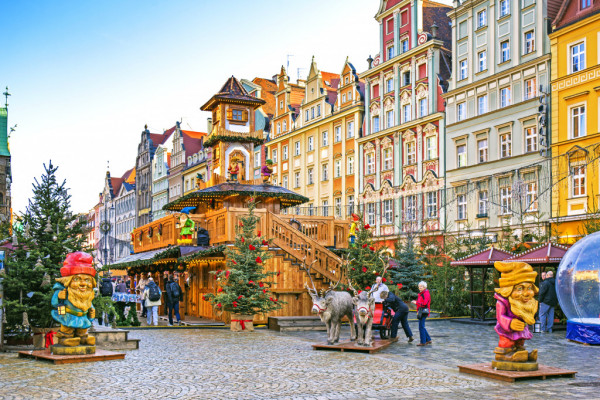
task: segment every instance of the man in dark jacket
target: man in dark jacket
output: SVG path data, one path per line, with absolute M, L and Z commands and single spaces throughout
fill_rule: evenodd
M 558 303 L 555 285 L 555 279 L 551 270 L 546 273 L 546 278 L 541 285 L 539 295 L 539 315 L 541 322 L 541 332 L 552 332 L 552 330 L 554 319 L 554 310 Z
M 390 337 L 391 341 L 397 341 L 398 326 L 400 322 L 408 340 L 408 342 L 414 341 L 412 332 L 408 323 L 408 318 L 409 308 L 405 303 L 392 292 L 382 292 L 381 297 L 383 300 L 383 309 L 392 309 L 395 313 L 392 319 Z
M 179 302 L 183 300 L 183 294 L 181 288 L 171 275 L 166 285 L 166 296 L 169 322 L 169 326 L 173 326 L 173 311 L 176 317 L 178 325 L 181 325 L 179 310 Z

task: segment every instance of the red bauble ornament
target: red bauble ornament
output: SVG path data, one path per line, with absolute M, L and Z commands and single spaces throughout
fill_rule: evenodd
M 249 250 L 254 251 L 256 249 L 255 246 L 251 245 L 249 245 Z
M 225 272 L 227 273 L 225 274 L 226 278 L 228 278 L 230 274 L 230 271 L 229 270 Z
M 366 267 L 362 267 L 362 271 L 363 273 L 367 272 L 367 268 Z
M 244 226 L 242 221 L 240 221 L 239 224 L 240 227 L 243 227 Z
M 258 231 L 257 234 L 258 237 L 261 237 L 261 231 Z
M 217 293 L 218 291 L 219 293 L 223 291 L 223 289 L 224 288 L 220 287 L 217 289 Z
M 205 302 L 207 299 L 207 297 L 206 296 L 202 296 L 202 298 Z
M 370 225 L 369 224 L 365 224 L 367 225 L 364 225 L 364 229 L 370 229 Z
M 267 246 L 268 244 L 269 243 L 265 240 L 263 240 L 262 243 L 263 246 Z
M 403 286 L 402 283 L 398 283 L 397 286 L 400 290 Z
M 362 247 L 362 248 L 366 248 L 367 246 L 367 244 L 363 244 Z
M 251 279 L 249 282 L 248 280 L 248 284 L 253 285 L 254 285 L 254 283 Z
M 255 261 L 260 264 L 261 262 L 262 264 L 262 259 L 259 257 L 257 257 Z
M 263 293 L 267 293 L 267 290 L 265 289 L 263 289 Z
M 239 295 L 241 296 L 238 296 L 238 300 L 242 299 L 243 297 L 243 295 Z
M 237 303 L 235 300 L 232 304 L 235 309 L 237 307 Z
M 232 260 L 232 263 L 235 265 L 237 265 L 237 262 L 234 260 Z
M 368 248 L 372 251 L 375 251 L 375 248 L 372 246 L 371 246 Z
M 386 283 L 385 282 L 388 280 L 386 278 L 382 278 L 382 282 Z
M 261 287 L 261 289 L 264 285 L 264 283 L 263 282 L 259 282 L 259 287 Z
M 243 244 L 245 241 L 245 240 L 242 236 L 241 241 Z
M 371 290 L 371 288 L 372 287 L 369 286 L 365 287 L 365 290 Z
M 221 308 L 222 306 L 221 302 L 220 304 L 219 302 L 217 305 L 217 308 Z

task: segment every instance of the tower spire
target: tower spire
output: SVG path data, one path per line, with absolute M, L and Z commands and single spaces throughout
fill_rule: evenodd
M 5 92 L 3 92 L 3 96 L 5 97 L 5 108 L 8 109 L 8 97 L 12 95 L 9 93 L 9 89 L 7 85 L 6 88 Z

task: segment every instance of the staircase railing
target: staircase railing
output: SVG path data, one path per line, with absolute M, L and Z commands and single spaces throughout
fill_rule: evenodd
M 307 265 L 312 265 L 312 270 L 327 280 L 335 282 L 343 278 L 345 274 L 342 268 L 342 259 L 314 240 L 296 229 L 283 219 L 269 211 L 267 214 L 268 219 L 269 235 L 275 245 L 301 261 L 306 260 Z M 315 258 L 317 262 L 312 264 Z

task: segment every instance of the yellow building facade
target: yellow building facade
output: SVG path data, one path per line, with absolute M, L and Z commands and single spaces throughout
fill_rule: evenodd
M 600 165 L 598 161 L 600 154 L 600 122 L 598 115 L 600 108 L 600 17 L 597 4 L 568 1 L 563 4 L 553 24 L 553 31 L 550 35 L 552 60 L 551 99 L 552 199 L 552 231 L 561 243 L 572 243 L 586 234 L 586 224 L 598 217 L 600 194 Z M 582 4 L 590 4 L 586 9 L 582 9 Z

